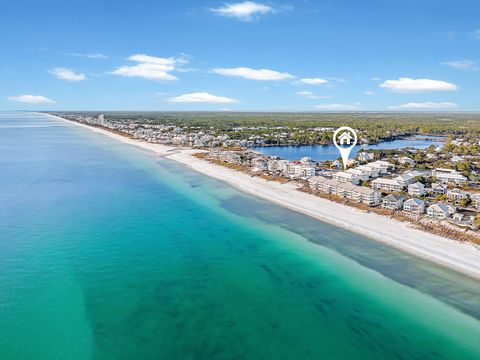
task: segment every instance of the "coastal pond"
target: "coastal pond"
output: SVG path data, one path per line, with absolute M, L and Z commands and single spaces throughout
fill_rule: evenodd
M 251 148 L 267 156 L 278 156 L 283 159 L 290 160 L 297 160 L 303 157 L 310 157 L 314 160 L 318 161 L 335 160 L 340 156 L 337 148 L 333 145 L 277 146 L 265 146 Z M 387 150 L 408 148 L 419 149 L 424 149 L 432 145 L 437 146 L 443 146 L 444 141 L 443 137 L 417 135 L 409 138 L 393 140 L 370 145 L 358 145 L 353 148 L 350 154 L 351 159 L 361 150 L 378 150 L 382 149 Z

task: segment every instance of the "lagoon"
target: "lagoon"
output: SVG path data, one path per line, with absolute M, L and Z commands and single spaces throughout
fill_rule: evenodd
M 278 156 L 283 159 L 290 160 L 298 160 L 304 157 L 310 157 L 314 160 L 318 161 L 335 160 L 340 156 L 336 147 L 332 143 L 332 145 L 291 146 L 278 146 L 256 147 L 252 149 L 265 155 L 270 156 Z M 424 136 L 414 136 L 408 139 L 401 139 L 379 143 L 374 145 L 356 146 L 352 151 L 350 156 L 353 157 L 361 150 L 386 150 L 407 148 L 424 149 L 432 145 L 437 146 L 442 146 L 444 138 L 440 137 Z

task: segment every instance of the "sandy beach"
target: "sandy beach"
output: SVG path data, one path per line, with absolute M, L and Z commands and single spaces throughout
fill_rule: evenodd
M 149 150 L 156 154 L 189 166 L 193 170 L 223 181 L 245 192 L 320 220 L 366 236 L 372 239 L 389 245 L 411 254 L 447 267 L 480 280 L 480 250 L 476 245 L 456 241 L 413 228 L 407 223 L 400 222 L 385 216 L 364 212 L 354 208 L 298 191 L 293 183 L 282 184 L 268 181 L 210 163 L 191 155 L 199 150 L 179 150 L 173 147 L 136 140 L 105 130 L 56 117 L 57 119 L 71 123 L 105 135 L 122 142 Z

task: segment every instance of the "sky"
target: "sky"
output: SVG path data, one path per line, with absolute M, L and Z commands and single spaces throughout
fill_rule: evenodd
M 233 111 L 480 111 L 480 0 L 389 0 L 215 1 L 103 0 L 61 1 L 57 0 L 31 1 L 18 0 L 1 3 L 0 19 L 0 110 L 133 110 L 156 111 L 212 110 Z

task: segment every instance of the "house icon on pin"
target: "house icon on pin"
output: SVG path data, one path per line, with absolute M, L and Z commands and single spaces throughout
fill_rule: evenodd
M 341 145 L 350 145 L 353 138 L 349 133 L 350 132 L 343 132 L 339 137 L 340 146 Z

